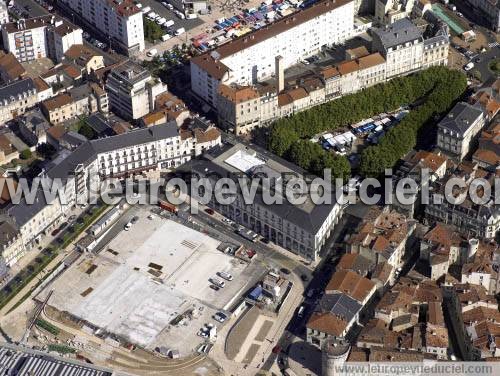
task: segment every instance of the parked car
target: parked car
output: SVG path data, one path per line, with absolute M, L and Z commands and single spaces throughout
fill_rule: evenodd
M 233 280 L 233 276 L 229 273 L 222 271 L 223 272 L 218 272 L 217 275 L 222 278 L 228 281 L 232 281 Z
M 210 208 L 207 208 L 204 210 L 207 214 L 212 215 L 214 214 L 214 210 Z
M 467 71 L 469 71 L 474 68 L 474 63 L 470 62 L 464 66 L 464 70 Z
M 212 284 L 211 283 L 210 288 L 216 291 L 218 291 L 220 288 L 217 286 Z
M 134 216 L 131 220 L 131 223 L 134 224 L 138 222 L 139 218 L 138 216 Z
M 61 229 L 57 228 L 50 233 L 52 234 L 50 235 L 55 236 L 61 231 L 59 230 Z
M 222 323 L 226 321 L 227 317 L 223 312 L 218 312 L 214 315 L 214 319 L 219 322 Z

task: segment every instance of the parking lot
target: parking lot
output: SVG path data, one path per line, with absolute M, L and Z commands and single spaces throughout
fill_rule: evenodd
M 152 349 L 163 345 L 177 349 L 183 357 L 196 349 L 205 339 L 198 335 L 199 329 L 208 323 L 216 324 L 212 317 L 218 311 L 227 309 L 247 288 L 247 283 L 255 273 L 256 267 L 217 250 L 219 242 L 202 233 L 196 231 L 170 220 L 150 215 L 150 211 L 145 208 L 133 208 L 139 220 L 127 231 L 123 230 L 97 255 L 83 257 L 58 279 L 53 285 L 54 292 L 48 304 L 130 341 Z M 215 291 L 211 286 L 210 280 L 223 270 L 233 276 L 233 281 L 225 281 L 225 287 Z

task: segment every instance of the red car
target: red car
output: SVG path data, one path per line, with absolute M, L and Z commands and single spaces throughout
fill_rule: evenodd
M 204 210 L 207 214 L 212 215 L 214 214 L 214 210 L 210 208 L 208 208 Z
M 277 345 L 274 348 L 273 346 L 272 353 L 277 354 L 281 352 L 281 346 Z
M 50 233 L 52 234 L 50 235 L 55 236 L 60 232 L 60 229 L 58 228 L 54 230 Z

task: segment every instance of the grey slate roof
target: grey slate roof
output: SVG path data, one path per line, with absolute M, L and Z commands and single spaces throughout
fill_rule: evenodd
M 311 234 L 316 234 L 321 227 L 336 203 L 334 196 L 331 204 L 314 205 L 310 211 L 303 210 L 299 205 L 294 205 L 288 202 L 285 197 L 283 204 L 274 204 L 270 205 L 264 204 L 262 190 L 257 190 L 255 197 L 255 203 L 266 207 L 266 209 L 281 218 L 294 224 L 298 227 Z M 215 174 L 224 177 L 237 178 L 232 173 L 221 166 L 209 160 L 203 159 L 195 159 L 185 164 L 178 169 L 180 171 L 191 172 L 195 172 L 202 176 L 209 174 Z M 217 151 L 219 154 L 228 150 L 227 147 L 211 149 L 207 154 L 210 158 L 216 157 Z M 302 174 L 303 170 L 286 162 L 287 167 L 297 170 L 298 174 Z M 279 160 L 282 164 L 282 160 L 275 156 L 271 157 Z
M 315 309 L 315 311 L 323 313 L 330 313 L 334 315 L 340 316 L 348 322 L 357 314 L 358 314 L 362 307 L 360 303 L 355 300 L 347 295 L 340 293 L 334 294 L 325 294 L 321 299 Z
M 418 39 L 422 39 L 422 33 L 417 26 L 412 23 L 408 18 L 404 18 L 397 21 L 392 24 L 387 26 L 383 28 L 375 28 L 372 30 L 374 37 L 378 37 L 382 45 L 386 50 L 392 47 L 411 41 Z
M 446 117 L 441 120 L 439 124 L 438 123 L 439 128 L 444 128 L 459 134 L 464 135 L 469 128 L 476 120 L 484 115 L 482 110 L 469 104 L 462 102 L 458 102 L 453 108 Z
M 28 204 L 24 196 L 19 203 L 11 206 L 8 209 L 8 213 L 11 218 L 13 218 L 18 226 L 22 226 L 28 222 L 38 213 L 49 204 L 54 200 L 47 200 L 43 191 L 41 187 L 36 191 L 35 199 L 32 204 Z
M 31 78 L 25 78 L 27 79 L 19 80 L 15 81 L 7 85 L 0 87 L 0 103 L 5 100 L 10 101 L 12 96 L 17 99 L 17 95 L 22 94 L 30 90 L 36 91 L 36 88 L 34 82 Z
M 71 175 L 77 165 L 82 164 L 87 164 L 96 158 L 97 154 L 131 146 L 177 136 L 178 132 L 178 128 L 176 123 L 173 121 L 168 123 L 163 124 L 147 128 L 143 128 L 119 135 L 99 139 L 86 142 L 79 147 L 60 163 L 49 170 L 46 174 L 51 178 L 59 178 L 64 179 Z
M 99 113 L 96 113 L 91 115 L 86 119 L 86 123 L 99 135 L 103 135 L 110 136 L 114 135 L 114 132 L 112 128 L 108 123 L 107 119 L 106 118 L 103 114 Z

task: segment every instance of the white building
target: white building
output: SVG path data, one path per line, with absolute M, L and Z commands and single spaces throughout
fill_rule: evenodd
M 354 0 L 329 0 L 317 3 L 312 6 L 226 44 L 210 52 L 191 59 L 191 85 L 194 92 L 214 107 L 216 107 L 218 87 L 220 83 L 228 84 L 235 83 L 243 85 L 252 84 L 271 77 L 275 72 L 275 58 L 281 55 L 283 70 L 316 53 L 324 46 L 342 43 L 352 35 L 354 24 Z
M 52 166 L 48 166 L 44 182 L 59 179 L 64 183 L 63 195 L 66 200 L 62 202 L 57 198 L 48 201 L 40 188 L 32 205 L 23 200 L 20 204 L 10 206 L 7 212 L 19 229 L 23 242 L 28 248 L 34 246 L 41 240 L 42 236 L 49 233 L 65 220 L 71 207 L 80 202 L 79 199 L 85 199 L 93 192 L 98 192 L 100 180 L 108 178 L 122 178 L 150 171 L 173 168 L 188 161 L 202 150 L 207 150 L 221 143 L 221 136 L 219 131 L 213 127 L 205 130 L 195 129 L 190 138 L 178 131 L 177 123 L 173 122 L 141 129 L 119 135 L 86 142 L 64 158 L 54 160 Z M 194 144 L 201 144 L 205 147 L 195 148 Z
M 73 45 L 83 43 L 82 34 L 82 29 L 70 24 L 62 19 L 51 15 L 27 19 L 21 19 L 15 22 L 7 23 L 2 26 L 2 36 L 4 48 L 9 52 L 13 53 L 20 62 L 24 62 L 46 57 L 50 57 L 57 62 L 61 61 L 66 51 Z
M 451 157 L 460 161 L 468 154 L 473 143 L 484 126 L 486 122 L 486 116 L 482 109 L 464 102 L 458 102 L 446 117 L 442 119 L 438 125 L 438 131 L 437 144 L 438 148 Z
M 7 8 L 6 4 L 2 1 L 0 1 L 0 25 L 3 24 L 8 23 L 9 21 L 8 11 Z
M 167 91 L 167 87 L 158 79 L 153 78 L 149 72 L 141 66 L 130 61 L 127 61 L 111 72 L 107 79 L 106 85 L 111 109 L 119 115 L 129 120 L 140 118 L 154 110 L 155 103 L 155 99 L 158 95 Z
M 422 33 L 409 19 L 404 18 L 386 27 L 372 30 L 373 40 L 373 49 L 380 52 L 385 58 L 387 62 L 386 73 L 388 79 L 398 75 L 411 73 L 422 68 L 423 57 L 424 53 L 424 43 Z
M 94 28 L 111 43 L 111 48 L 118 48 L 130 55 L 143 51 L 145 47 L 143 23 L 143 16 L 140 10 L 132 0 L 62 0 L 57 3 L 76 16 L 81 17 L 88 26 Z

